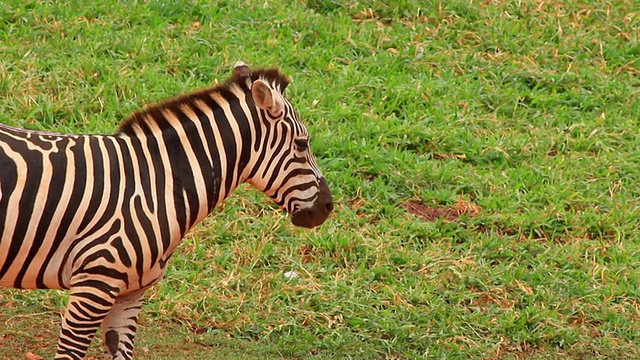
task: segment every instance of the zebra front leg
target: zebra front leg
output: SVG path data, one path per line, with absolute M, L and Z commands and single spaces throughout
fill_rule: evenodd
M 137 324 L 138 315 L 143 304 L 143 298 L 144 290 L 140 290 L 132 293 L 117 297 L 114 305 L 102 323 L 102 334 L 104 342 L 104 347 L 105 359 L 110 360 L 127 360 L 132 359 L 134 340 Z
M 80 360 L 84 358 L 91 341 L 100 325 L 111 309 L 115 301 L 115 296 L 117 290 L 102 282 L 87 280 L 77 285 L 74 285 L 70 290 L 70 297 L 62 323 L 60 333 L 55 359 L 58 360 Z

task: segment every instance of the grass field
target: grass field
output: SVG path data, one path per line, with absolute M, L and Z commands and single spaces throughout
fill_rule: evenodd
M 392 6 L 376 0 L 238 1 L 39 1 L 11 0 L 0 3 L 0 122 L 33 129 L 79 133 L 110 133 L 121 120 L 138 107 L 227 78 L 238 59 L 255 67 L 278 65 L 295 80 L 287 91 L 311 131 L 313 149 L 333 191 L 337 211 L 323 226 L 312 231 L 298 229 L 260 193 L 244 186 L 183 240 L 162 283 L 148 292 L 136 348 L 139 359 L 625 359 L 640 358 L 640 9 L 634 0 L 582 1 L 573 0 L 397 1 Z M 52 358 L 65 292 L 0 290 L 0 358 L 22 359 L 30 352 Z M 300 275 L 294 279 L 283 276 L 290 270 Z M 101 346 L 94 340 L 93 359 Z

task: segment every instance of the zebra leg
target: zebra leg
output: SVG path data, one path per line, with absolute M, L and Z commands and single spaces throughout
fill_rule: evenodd
M 102 286 L 92 286 L 91 281 L 88 281 L 81 285 L 72 287 L 67 308 L 62 323 L 55 359 L 58 360 L 79 360 L 84 358 L 91 341 L 104 318 L 106 317 L 115 301 L 113 289 L 102 283 L 98 283 Z
M 133 354 L 133 346 L 139 312 L 143 304 L 143 298 L 144 290 L 140 290 L 132 293 L 117 297 L 114 305 L 102 323 L 102 334 L 104 342 L 104 349 L 105 359 L 110 360 L 128 360 L 132 358 Z

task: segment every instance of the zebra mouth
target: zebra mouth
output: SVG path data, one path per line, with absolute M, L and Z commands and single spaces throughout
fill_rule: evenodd
M 311 209 L 307 209 L 301 210 L 291 215 L 291 220 L 294 225 L 310 229 L 316 227 L 320 225 L 325 221 L 329 214 L 329 211 L 325 211 L 320 213 Z
M 318 196 L 311 207 L 307 208 L 299 209 L 294 210 L 291 214 L 292 223 L 297 226 L 308 228 L 313 228 L 322 224 L 333 210 L 333 206 L 332 197 L 326 182 L 324 178 L 321 178 L 319 182 L 319 187 L 320 191 Z

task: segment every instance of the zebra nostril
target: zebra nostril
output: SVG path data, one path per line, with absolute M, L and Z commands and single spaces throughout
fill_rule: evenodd
M 333 208 L 333 204 L 332 202 L 328 202 L 325 206 L 325 210 L 326 208 L 327 212 L 331 212 L 332 211 L 334 207 Z

